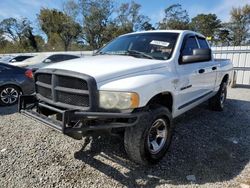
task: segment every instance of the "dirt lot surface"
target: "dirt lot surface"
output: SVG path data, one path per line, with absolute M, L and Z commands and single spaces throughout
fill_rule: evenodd
M 175 120 L 176 128 L 171 148 L 165 157 L 158 165 L 146 167 L 139 166 L 128 160 L 125 153 L 122 140 L 108 135 L 90 138 L 89 144 L 86 139 L 79 141 L 74 140 L 50 129 L 42 124 L 21 115 L 16 112 L 16 106 L 12 107 L 0 107 L 0 188 L 13 187 L 61 187 L 138 187 L 140 186 L 151 187 L 248 187 L 250 183 L 250 89 L 230 89 L 228 92 L 228 99 L 226 103 L 224 112 L 213 112 L 209 110 L 207 104 L 203 104 L 196 108 L 188 112 Z

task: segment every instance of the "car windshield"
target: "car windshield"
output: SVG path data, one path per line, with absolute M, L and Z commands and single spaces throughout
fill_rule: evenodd
M 103 55 L 101 54 L 116 55 L 128 55 L 133 56 L 139 58 L 144 58 L 162 60 L 166 60 L 170 58 L 174 49 L 178 37 L 178 33 L 158 33 L 154 32 L 156 33 L 142 33 L 127 35 L 122 36 L 115 39 L 101 49 L 95 54 L 99 55 L 97 54 Z

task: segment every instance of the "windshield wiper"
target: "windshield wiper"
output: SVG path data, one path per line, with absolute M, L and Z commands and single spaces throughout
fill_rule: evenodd
M 134 50 L 127 50 L 125 51 L 106 52 L 103 52 L 101 51 L 95 54 L 96 55 L 124 55 L 137 56 L 137 57 L 139 56 L 144 57 L 150 59 L 155 59 L 155 58 L 143 52 L 138 51 Z
M 155 58 L 143 52 L 138 51 L 134 50 L 127 50 L 126 52 L 130 55 L 139 55 L 143 57 L 145 57 L 151 59 L 155 59 Z

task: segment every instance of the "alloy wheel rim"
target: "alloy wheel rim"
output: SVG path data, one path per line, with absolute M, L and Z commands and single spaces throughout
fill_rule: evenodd
M 154 121 L 149 131 L 147 140 L 148 148 L 148 149 L 151 154 L 155 154 L 159 153 L 164 146 L 167 140 L 167 124 L 165 120 L 163 119 L 158 119 Z
M 18 98 L 19 94 L 17 90 L 16 89 L 11 87 L 6 87 L 8 88 L 3 89 L 0 94 L 1 101 L 6 104 L 12 104 L 16 102 Z
M 220 99 L 221 106 L 223 106 L 225 101 L 225 91 L 223 90 L 221 94 Z

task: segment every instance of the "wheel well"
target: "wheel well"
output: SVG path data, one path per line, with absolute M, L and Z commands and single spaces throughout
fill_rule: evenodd
M 13 86 L 17 88 L 22 92 L 23 92 L 21 87 L 17 85 L 13 84 L 4 84 L 6 85 L 1 85 L 0 88 L 8 86 Z
M 170 111 L 171 113 L 172 111 L 173 102 L 173 98 L 171 94 L 172 93 L 166 92 L 162 93 L 156 95 L 152 98 L 150 100 L 147 104 L 147 106 L 148 106 L 152 105 L 157 104 L 167 107 Z
M 222 82 L 223 83 L 228 83 L 229 75 L 227 74 L 223 77 Z

